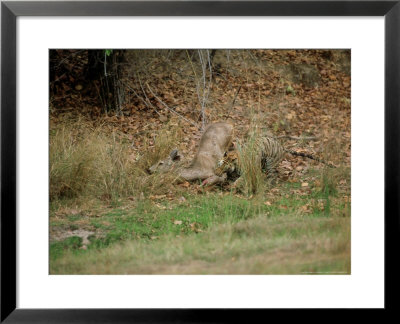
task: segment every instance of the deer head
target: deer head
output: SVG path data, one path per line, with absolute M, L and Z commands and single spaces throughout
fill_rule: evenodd
M 177 149 L 173 149 L 175 150 L 172 150 L 168 157 L 159 161 L 153 165 L 149 168 L 149 172 L 152 173 L 158 172 L 163 173 L 169 172 L 175 166 L 176 162 L 180 161 L 182 156 L 181 155 Z

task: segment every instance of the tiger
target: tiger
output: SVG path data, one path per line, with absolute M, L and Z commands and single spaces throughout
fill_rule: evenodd
M 276 168 L 283 159 L 286 153 L 288 153 L 294 156 L 299 156 L 308 158 L 327 165 L 330 167 L 335 167 L 331 164 L 310 154 L 302 152 L 298 152 L 290 149 L 286 149 L 280 142 L 279 140 L 271 136 L 263 136 L 256 139 L 255 147 L 260 158 L 262 171 L 269 177 L 275 178 L 277 174 Z M 224 156 L 223 159 L 219 160 L 215 171 L 217 175 L 227 174 L 228 180 L 235 180 L 240 177 L 239 154 L 237 150 L 227 152 Z
M 233 179 L 233 181 L 240 177 L 239 169 L 238 164 L 238 158 L 239 154 L 237 150 L 232 150 L 227 152 L 226 152 L 224 156 L 221 160 L 219 160 L 216 167 L 215 172 L 216 175 L 221 176 L 224 174 L 228 175 L 227 176 L 227 180 L 232 181 Z
M 263 137 L 258 139 L 255 143 L 251 143 L 250 145 L 254 145 L 258 155 L 261 162 L 261 168 L 263 172 L 270 176 L 275 173 L 275 170 L 277 166 L 283 158 L 285 151 L 281 144 L 278 141 L 271 137 Z M 227 152 L 221 160 L 219 160 L 216 168 L 215 173 L 220 176 L 226 172 L 228 180 L 235 180 L 240 177 L 239 157 L 240 155 L 237 150 Z

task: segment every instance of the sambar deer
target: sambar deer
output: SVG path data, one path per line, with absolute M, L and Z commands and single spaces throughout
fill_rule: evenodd
M 219 122 L 208 125 L 201 138 L 198 150 L 189 167 L 185 168 L 179 165 L 180 155 L 177 150 L 173 150 L 167 158 L 158 162 L 149 168 L 150 173 L 159 172 L 174 172 L 181 178 L 187 181 L 199 180 L 203 180 L 203 185 L 212 185 L 226 180 L 226 174 L 219 176 L 215 174 L 215 170 L 219 161 L 223 158 L 225 153 L 229 148 L 232 143 L 233 135 L 233 126 L 227 123 Z

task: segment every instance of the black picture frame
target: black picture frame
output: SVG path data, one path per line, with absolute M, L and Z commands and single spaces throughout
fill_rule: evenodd
M 205 310 L 130 309 L 16 309 L 16 189 L 16 129 L 16 17 L 21 16 L 384 16 L 385 20 L 385 185 L 385 311 L 396 310 L 395 295 L 399 286 L 397 268 L 393 265 L 399 254 L 399 231 L 400 227 L 399 214 L 400 199 L 399 190 L 399 166 L 400 146 L 399 142 L 400 116 L 399 108 L 400 94 L 400 0 L 390 1 L 206 1 L 184 1 L 127 1 L 122 2 L 102 1 L 79 2 L 43 1 L 15 2 L 7 1 L 1 2 L 1 316 L 0 321 L 6 323 L 120 323 L 167 322 L 186 323 L 209 322 L 235 322 L 243 315 L 249 318 L 265 317 L 265 310 Z M 368 155 L 374 152 L 366 152 L 365 163 L 368 163 Z M 369 176 L 373 176 L 372 165 Z

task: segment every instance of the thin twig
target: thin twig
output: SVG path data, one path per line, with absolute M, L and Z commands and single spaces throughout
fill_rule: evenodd
M 207 49 L 207 54 L 209 69 L 209 82 L 207 90 L 207 94 L 205 98 L 204 97 L 205 104 L 208 99 L 209 96 L 212 83 L 212 64 L 210 55 L 210 51 L 208 50 Z M 204 117 L 204 122 L 206 122 L 205 115 Z M 204 129 L 204 124 L 203 127 Z
M 57 67 L 57 68 L 66 61 L 72 56 L 79 54 L 80 52 L 87 51 L 85 50 L 79 50 L 76 52 L 74 52 L 70 54 L 59 62 L 55 67 Z M 55 69 L 54 66 L 53 69 Z
M 134 89 L 127 84 L 123 82 L 122 83 L 132 91 L 136 97 L 142 101 L 146 106 L 146 107 L 155 109 L 155 112 L 160 115 L 160 113 L 156 110 L 154 106 L 153 107 L 146 102 L 146 100 L 145 100 L 140 96 L 138 94 Z
M 198 77 L 192 61 L 187 50 L 186 53 L 194 75 L 196 86 L 196 90 L 198 99 L 200 106 L 200 112 L 199 117 L 201 114 L 202 124 L 202 128 L 203 130 L 207 121 L 205 113 L 205 109 L 208 97 L 210 90 L 212 77 L 211 62 L 208 49 L 207 51 L 208 59 L 208 63 L 210 71 L 210 76 L 209 85 L 210 86 L 206 87 L 206 74 L 207 64 L 204 57 L 202 50 L 198 50 L 199 59 L 202 70 L 202 76 Z M 200 84 L 202 80 L 202 85 Z M 199 93 L 202 92 L 202 95 Z M 202 89 L 202 91 L 199 90 Z
M 185 121 L 189 123 L 198 128 L 198 125 L 181 115 L 173 109 L 171 108 L 160 99 L 153 91 L 150 87 L 148 83 L 146 83 L 146 87 L 147 86 L 149 90 L 158 101 L 159 102 L 171 112 L 175 114 L 179 117 L 183 119 Z
M 228 112 L 228 116 L 229 116 L 233 108 L 235 103 L 240 90 L 241 90 L 242 85 L 240 85 L 233 100 L 230 108 Z
M 143 98 L 141 98 L 145 103 L 147 107 L 150 107 L 154 109 L 159 116 L 161 116 L 161 115 L 158 111 L 157 109 L 151 102 L 147 96 L 147 95 L 144 89 L 141 81 L 140 76 L 141 75 L 137 74 L 137 78 L 139 81 L 140 86 L 143 93 L 146 99 L 146 101 L 143 100 Z
M 199 90 L 200 87 L 199 87 L 197 75 L 195 69 L 193 65 L 193 63 L 187 50 L 186 49 L 186 53 L 188 57 L 189 62 L 191 65 L 192 70 L 195 76 L 195 78 L 197 94 L 199 102 L 201 102 Z
M 281 135 L 283 136 L 274 137 L 278 139 L 279 139 L 283 138 L 295 140 L 318 140 L 318 137 L 310 136 L 312 137 L 300 137 L 285 135 Z
M 203 82 L 202 95 L 202 99 L 199 98 L 200 103 L 201 107 L 202 122 L 202 126 L 203 130 L 207 121 L 205 111 L 211 87 L 212 81 L 212 70 L 210 54 L 208 48 L 205 52 L 207 56 L 207 63 L 204 56 L 204 51 L 200 50 L 198 50 L 199 57 L 202 70 L 202 78 Z M 207 65 L 208 63 L 209 73 L 209 78 L 208 85 L 206 85 L 206 75 Z M 198 91 L 199 92 L 200 88 Z

